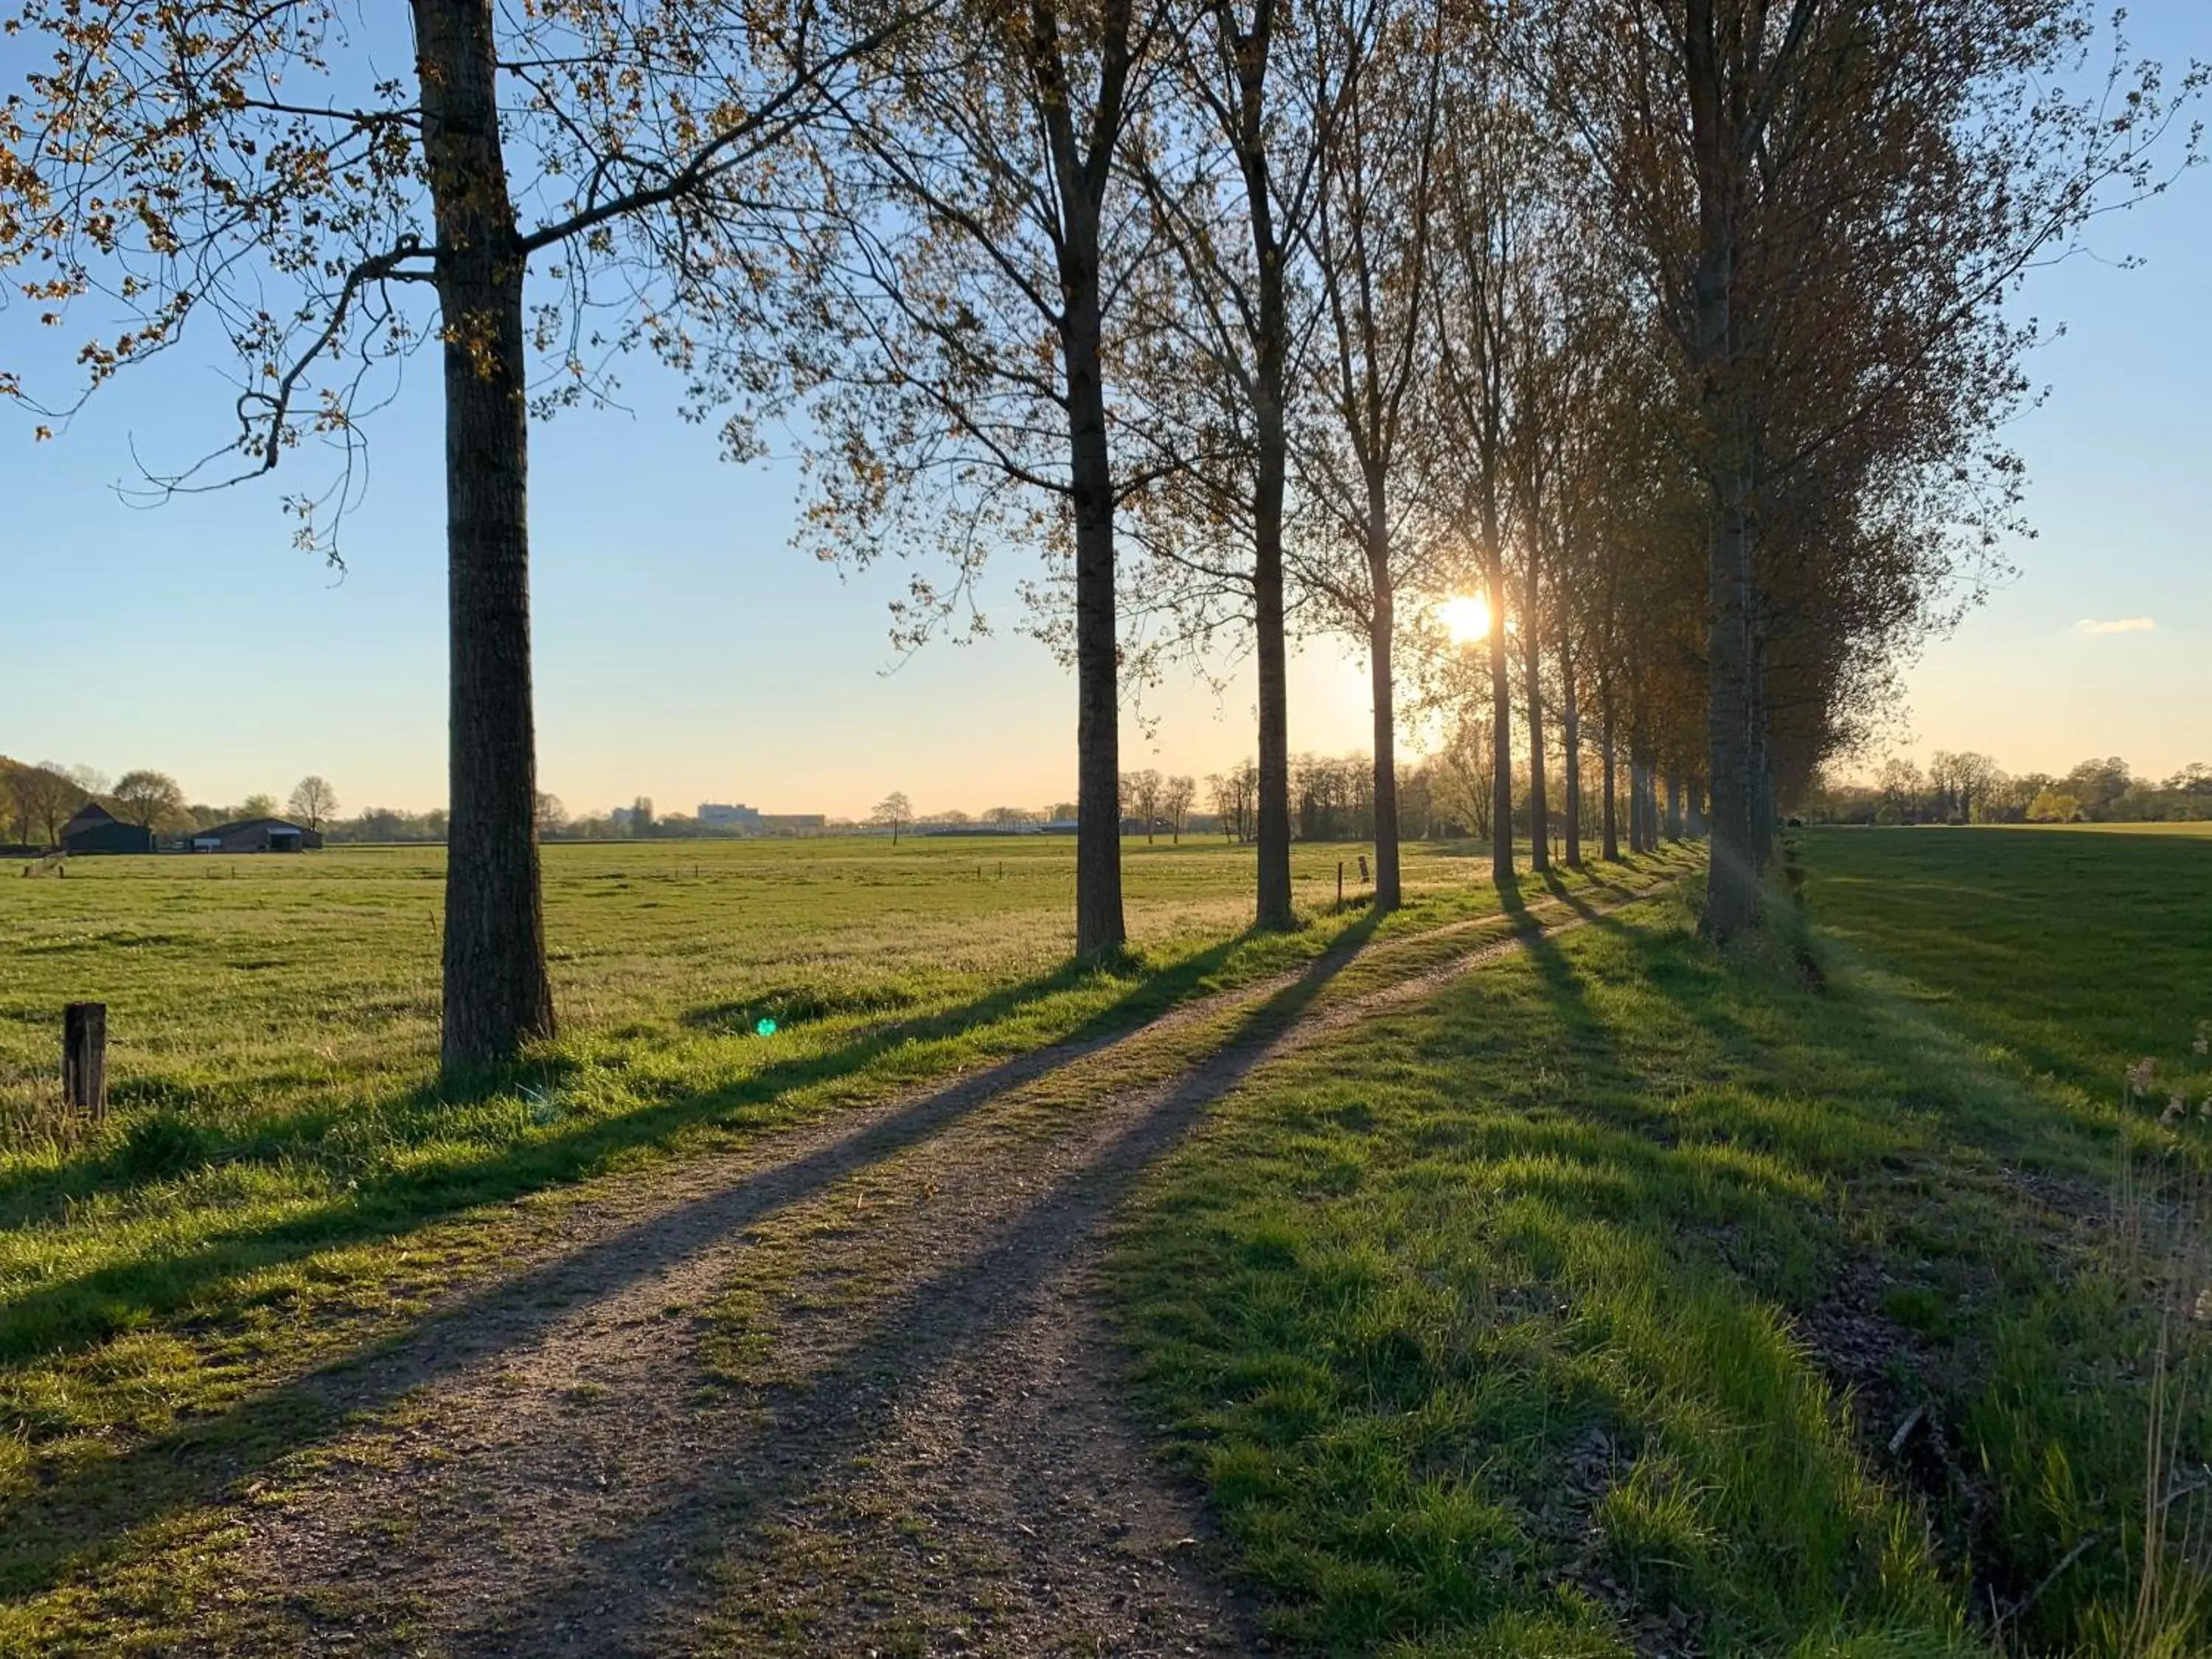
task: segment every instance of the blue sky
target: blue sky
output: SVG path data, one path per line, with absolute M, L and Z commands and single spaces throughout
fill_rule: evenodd
M 712 434 L 667 416 L 648 370 L 631 374 L 635 414 L 574 413 L 535 430 L 532 484 L 542 782 L 578 811 L 652 794 L 665 810 L 734 799 L 772 810 L 860 812 L 895 788 L 922 807 L 1041 805 L 1073 795 L 1073 679 L 1019 628 L 1011 560 L 985 593 L 999 633 L 973 647 L 937 646 L 891 671 L 884 606 L 903 580 L 896 567 L 844 579 L 787 545 L 796 475 L 775 462 L 739 469 L 717 461 Z M 348 526 L 343 580 L 291 547 L 275 490 L 258 486 L 140 509 L 116 497 L 137 450 L 163 461 L 200 453 L 222 438 L 228 399 L 210 365 L 179 356 L 117 380 L 57 442 L 33 447 L 27 416 L 0 422 L 9 519 L 0 566 L 11 623 L 0 709 L 0 754 L 174 773 L 193 799 L 223 803 L 322 772 L 346 806 L 436 804 L 444 795 L 443 558 L 434 372 L 418 362 L 405 396 L 376 421 L 368 498 Z M 2085 258 L 2038 275 L 2030 307 L 2069 330 L 2033 365 L 2053 395 L 2010 434 L 2028 461 L 2037 539 L 2011 550 L 2022 573 L 1914 668 L 1899 749 L 1981 748 L 2011 770 L 2062 770 L 2088 754 L 2117 753 L 2159 775 L 2212 753 L 2212 168 L 2097 233 L 2100 252 L 2143 260 L 2133 272 Z M 1248 752 L 1251 691 L 1240 675 L 1224 696 L 1193 684 L 1150 696 L 1158 735 L 1127 723 L 1123 763 L 1205 774 Z M 1324 642 L 1300 653 L 1291 708 L 1293 748 L 1345 751 L 1367 744 L 1364 665 Z M 2171 0 L 2137 8 L 2130 27 L 2139 48 L 2174 63 L 2212 56 L 2212 6 Z M 29 313 L 0 309 L 0 362 L 21 360 Z

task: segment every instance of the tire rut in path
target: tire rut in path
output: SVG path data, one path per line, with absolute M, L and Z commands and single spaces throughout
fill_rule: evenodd
M 247 1578 L 286 1650 L 580 1654 L 955 1652 L 1173 1654 L 1251 1650 L 1252 1613 L 1211 1569 L 1220 1556 L 1192 1496 L 1161 1474 L 1122 1407 L 1116 1351 L 1091 1290 L 1105 1224 L 1139 1175 L 1254 1069 L 1519 950 L 1528 928 L 1338 1000 L 1310 1006 L 1348 957 L 1188 1006 L 1130 1035 L 1039 1052 L 917 1099 L 781 1138 L 735 1186 L 726 1160 L 690 1170 L 659 1212 L 623 1218 L 583 1249 L 476 1298 L 350 1384 L 372 1408 L 357 1428 L 309 1455 L 248 1516 Z M 1558 934 L 1657 891 L 1655 888 L 1542 929 Z M 1209 1042 L 1188 1064 L 1172 1044 L 1196 1035 Z

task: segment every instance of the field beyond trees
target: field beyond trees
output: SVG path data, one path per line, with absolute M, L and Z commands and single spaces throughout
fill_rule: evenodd
M 1405 911 L 1334 907 L 1338 848 L 1298 848 L 1299 932 L 1248 934 L 1249 850 L 1213 844 L 1126 848 L 1136 950 L 1104 969 L 1065 966 L 1072 848 L 1053 841 L 550 848 L 548 921 L 569 1030 L 513 1067 L 438 1080 L 435 850 L 100 861 L 0 892 L 0 1652 L 719 1650 L 752 1653 L 1139 1651 L 1167 1633 L 1220 1650 L 1583 1655 L 2189 1655 L 2206 1649 L 2208 1388 L 2199 1310 L 2212 842 L 2184 836 L 1836 829 L 1796 839 L 1802 910 L 1735 962 L 1698 940 L 1689 851 L 1492 888 L 1483 849 L 1410 848 Z M 109 1001 L 115 1100 L 104 1128 L 58 1130 L 49 1082 L 62 1000 Z

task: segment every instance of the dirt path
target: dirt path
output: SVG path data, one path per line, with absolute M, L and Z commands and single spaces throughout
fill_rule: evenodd
M 661 1171 L 577 1215 L 569 1246 L 434 1319 L 403 1346 L 315 1385 L 358 1417 L 342 1437 L 296 1455 L 263 1487 L 246 1516 L 246 1587 L 270 1651 L 582 1654 L 1179 1654 L 1255 1650 L 1254 1617 L 1218 1574 L 1220 1554 L 1192 1497 L 1157 1469 L 1123 1405 L 1118 1358 L 1091 1285 L 1111 1217 L 1139 1176 L 1255 1067 L 1516 951 L 1521 940 L 1462 927 L 1466 948 L 1394 975 L 1352 954 L 1187 1006 L 1131 1035 L 1029 1054 L 933 1091 L 774 1138 L 749 1156 Z M 1601 911 L 1546 906 L 1555 933 Z M 1372 989 L 1331 985 L 1352 962 Z

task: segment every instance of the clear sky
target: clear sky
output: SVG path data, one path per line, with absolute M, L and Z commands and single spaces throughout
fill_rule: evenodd
M 1046 804 L 1073 796 L 1073 680 L 1019 628 L 1011 557 L 985 593 L 999 631 L 976 646 L 934 646 L 893 671 L 884 605 L 903 583 L 896 567 L 847 580 L 787 545 L 797 479 L 788 465 L 724 465 L 710 434 L 675 420 L 648 369 L 629 374 L 635 413 L 571 413 L 534 432 L 532 500 L 541 782 L 580 813 L 651 794 L 664 811 L 738 799 L 769 811 L 860 813 L 895 788 L 923 809 Z M 193 799 L 223 804 L 317 771 L 332 779 L 343 806 L 437 805 L 444 796 L 444 553 L 434 365 L 418 362 L 403 399 L 376 419 L 368 498 L 347 526 L 344 580 L 291 548 L 276 489 L 258 486 L 141 509 L 117 499 L 136 451 L 158 462 L 198 455 L 222 438 L 228 399 L 207 362 L 179 356 L 118 379 L 58 441 L 33 447 L 27 416 L 0 420 L 0 607 L 9 621 L 0 687 L 0 754 L 175 774 Z M 2033 365 L 2053 395 L 2011 434 L 2029 463 L 2037 538 L 2011 551 L 2023 573 L 1915 667 L 1899 750 L 1984 749 L 2009 770 L 2063 770 L 2087 755 L 2117 753 L 2153 775 L 2212 753 L 2212 168 L 2097 233 L 2100 252 L 2144 260 L 2134 272 L 2083 258 L 2037 276 L 2030 308 L 2069 330 Z M 1157 735 L 1127 721 L 1123 763 L 1204 775 L 1249 752 L 1249 675 L 1237 675 L 1227 695 L 1181 684 L 1147 696 Z M 1291 677 L 1292 748 L 1344 752 L 1368 743 L 1364 665 L 1324 642 L 1303 649 Z M 2136 46 L 2172 64 L 2212 56 L 2212 8 L 2197 0 L 2155 0 L 2130 20 Z M 33 317 L 20 304 L 0 312 L 0 362 L 22 362 Z

